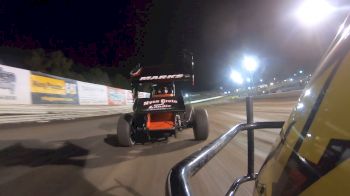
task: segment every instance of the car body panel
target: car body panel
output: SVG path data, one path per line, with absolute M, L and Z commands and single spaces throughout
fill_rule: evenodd
M 346 184 L 350 176 L 350 120 L 349 116 L 350 100 L 350 39 L 349 34 L 350 26 L 347 22 L 344 29 L 340 32 L 321 62 L 312 79 L 303 92 L 298 102 L 288 120 L 285 124 L 281 132 L 281 136 L 276 143 L 271 153 L 269 154 L 260 171 L 255 186 L 255 195 L 350 195 L 350 187 Z

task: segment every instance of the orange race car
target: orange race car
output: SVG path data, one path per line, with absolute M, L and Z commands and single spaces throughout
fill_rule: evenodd
M 196 140 L 205 140 L 208 136 L 208 115 L 206 110 L 197 108 L 193 109 L 191 105 L 185 105 L 182 95 L 175 87 L 175 83 L 183 81 L 189 81 L 193 80 L 193 73 L 181 73 L 168 70 L 164 71 L 160 75 L 159 68 L 145 68 L 138 66 L 130 73 L 132 80 L 132 88 L 134 100 L 133 113 L 120 116 L 117 127 L 118 142 L 120 146 L 131 146 L 138 142 L 142 143 L 159 139 L 166 139 L 170 136 L 176 136 L 177 132 L 185 128 L 193 128 L 194 134 Z M 146 86 L 150 86 L 150 98 L 139 98 L 138 94 L 140 86 Z

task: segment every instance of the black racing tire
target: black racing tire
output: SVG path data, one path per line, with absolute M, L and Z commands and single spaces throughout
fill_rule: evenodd
M 205 109 L 197 108 L 195 110 L 194 108 L 193 119 L 193 128 L 194 136 L 195 140 L 205 140 L 208 138 L 209 132 L 208 114 L 206 110 Z
M 183 118 L 185 122 L 192 122 L 193 120 L 193 116 L 194 110 L 192 106 L 193 105 L 185 105 L 185 111 L 184 116 Z
M 131 126 L 132 116 L 129 114 L 124 114 L 120 116 L 120 117 L 117 124 L 117 137 L 118 145 L 124 147 L 130 147 L 134 145 L 135 143 L 131 135 L 131 131 L 132 127 Z

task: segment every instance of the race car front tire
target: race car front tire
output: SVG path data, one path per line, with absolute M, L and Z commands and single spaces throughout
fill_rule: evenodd
M 206 140 L 208 137 L 209 131 L 208 114 L 206 110 L 205 109 L 197 108 L 195 108 L 193 114 L 193 128 L 195 140 Z
M 129 147 L 133 146 L 135 142 L 133 140 L 131 136 L 131 115 L 125 114 L 123 115 L 121 115 L 118 121 L 117 126 L 117 135 L 118 145 L 121 146 L 125 147 Z

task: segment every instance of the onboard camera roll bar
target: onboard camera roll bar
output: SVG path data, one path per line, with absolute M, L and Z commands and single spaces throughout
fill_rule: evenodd
M 167 178 L 166 187 L 166 191 L 167 195 L 172 196 L 188 196 L 192 195 L 191 191 L 191 187 L 189 183 L 189 178 L 193 176 L 207 163 L 235 137 L 240 131 L 247 130 L 248 152 L 248 160 L 247 175 L 237 178 L 234 182 L 230 187 L 226 194 L 227 196 L 231 196 L 235 194 L 241 184 L 256 179 L 257 175 L 254 171 L 254 129 L 279 128 L 283 127 L 284 121 L 268 122 L 253 122 L 253 101 L 252 97 L 246 97 L 246 108 L 247 124 L 239 124 L 233 127 L 225 133 L 215 140 L 198 151 L 192 154 L 181 161 L 174 166 L 170 171 Z

